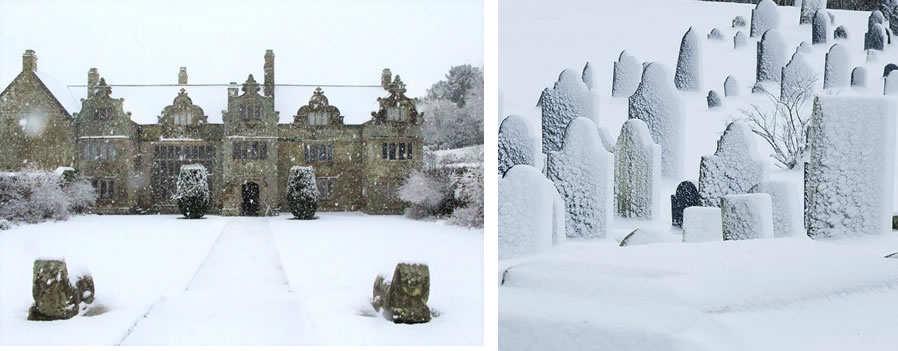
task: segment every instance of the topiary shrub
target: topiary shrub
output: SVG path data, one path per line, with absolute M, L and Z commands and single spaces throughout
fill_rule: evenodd
M 291 211 L 296 219 L 315 219 L 315 214 L 318 208 L 318 204 L 319 194 L 316 183 L 314 170 L 312 167 L 294 166 L 290 170 L 286 192 L 287 201 Z
M 193 219 L 201 218 L 205 215 L 209 205 L 210 193 L 207 179 L 208 175 L 206 168 L 202 165 L 198 164 L 181 165 L 177 183 L 177 189 L 172 199 L 177 202 L 179 210 L 186 218 Z

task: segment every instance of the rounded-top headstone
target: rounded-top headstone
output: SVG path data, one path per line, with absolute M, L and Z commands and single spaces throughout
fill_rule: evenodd
M 866 82 L 867 72 L 866 68 L 862 66 L 858 66 L 853 69 L 851 75 L 851 86 L 853 87 L 866 88 Z
M 767 31 L 771 29 L 779 27 L 779 15 L 776 3 L 771 0 L 761 0 L 752 11 L 750 35 L 752 37 L 760 36 Z
M 739 88 L 737 79 L 731 75 L 726 78 L 724 85 L 724 95 L 728 97 L 731 96 L 739 96 Z
M 502 121 L 499 128 L 498 143 L 498 173 L 500 177 L 509 169 L 516 165 L 528 165 L 535 166 L 536 145 L 534 137 L 531 132 L 528 121 L 522 117 L 517 115 L 510 115 Z

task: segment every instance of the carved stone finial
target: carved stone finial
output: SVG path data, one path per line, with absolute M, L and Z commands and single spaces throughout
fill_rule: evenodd
M 243 93 L 256 93 L 260 90 L 259 85 L 255 80 L 252 74 L 250 74 L 247 79 L 242 88 Z
M 101 77 L 96 91 L 96 96 L 102 96 L 109 97 L 111 94 L 111 87 L 107 86 L 106 79 Z

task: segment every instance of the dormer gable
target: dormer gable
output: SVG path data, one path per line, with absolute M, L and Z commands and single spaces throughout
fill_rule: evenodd
M 319 86 L 314 92 L 307 105 L 300 107 L 294 117 L 294 124 L 299 126 L 318 127 L 333 125 L 343 125 L 343 119 L 338 108 L 330 105 L 322 89 Z

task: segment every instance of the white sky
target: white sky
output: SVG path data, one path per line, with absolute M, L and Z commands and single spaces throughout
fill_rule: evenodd
M 110 84 L 177 83 L 178 68 L 186 65 L 190 83 L 212 83 L 243 82 L 251 72 L 261 84 L 263 59 L 266 48 L 275 50 L 275 83 L 324 84 L 379 84 L 381 69 L 388 67 L 408 84 L 409 96 L 422 96 L 431 84 L 443 78 L 450 66 L 464 64 L 483 65 L 483 3 L 477 0 L 402 1 L 398 0 L 256 1 L 118 1 L 0 0 L 0 84 L 4 87 L 21 71 L 21 55 L 27 49 L 37 50 L 39 69 L 67 84 L 86 84 L 88 68 L 96 66 Z

